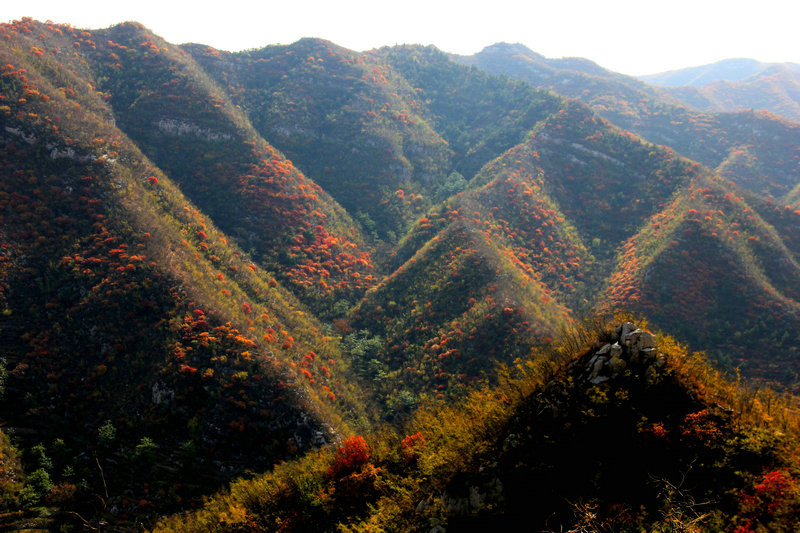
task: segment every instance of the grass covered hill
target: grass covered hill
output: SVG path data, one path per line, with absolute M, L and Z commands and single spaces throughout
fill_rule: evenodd
M 794 406 L 768 393 L 755 393 L 719 377 L 704 362 L 671 341 L 627 324 L 600 330 L 593 343 L 590 336 L 573 336 L 556 363 L 525 363 L 509 369 L 501 385 L 474 392 L 456 404 L 419 412 L 398 437 L 354 437 L 337 446 L 275 470 L 272 474 L 237 483 L 208 501 L 202 510 L 160 522 L 155 531 L 224 531 L 245 528 L 286 531 L 377 530 L 389 531 L 480 530 L 489 527 L 530 527 L 537 530 L 630 531 L 646 530 L 713 531 L 790 531 L 797 518 L 798 487 L 795 437 L 798 427 Z

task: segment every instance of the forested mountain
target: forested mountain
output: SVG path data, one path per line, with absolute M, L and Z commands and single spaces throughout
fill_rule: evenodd
M 278 530 L 416 530 L 529 520 L 545 529 L 586 524 L 633 527 L 780 528 L 792 523 L 798 497 L 794 403 L 800 367 L 795 339 L 800 333 L 800 124 L 757 112 L 707 114 L 674 104 L 659 90 L 580 59 L 549 60 L 517 45 L 496 45 L 471 58 L 454 58 L 432 47 L 405 45 L 358 53 L 316 38 L 232 54 L 200 44 L 172 45 L 135 22 L 89 31 L 27 19 L 0 26 L 0 478 L 0 524 L 8 528 L 136 530 L 212 497 L 198 513 L 160 523 L 165 529 Z M 704 350 L 724 373 L 742 372 L 734 384 L 664 336 L 616 325 L 626 308 L 695 350 Z M 577 448 L 607 423 L 621 436 L 590 457 Z M 618 443 L 648 451 L 625 464 L 607 463 Z M 606 316 L 615 324 L 582 331 L 582 316 Z M 779 387 L 787 397 L 746 389 L 751 382 Z M 529 502 L 541 500 L 558 513 L 558 525 Z M 555 490 L 526 487 L 517 468 Z M 210 496 L 246 472 L 262 475 Z M 690 486 L 679 486 L 679 476 L 691 467 Z M 702 511 L 693 504 L 711 498 L 715 506 Z M 659 465 L 645 457 L 651 452 L 666 458 Z
M 454 56 L 455 61 L 476 65 L 491 72 L 505 74 L 528 82 L 535 86 L 584 102 L 596 112 L 616 125 L 629 130 L 654 143 L 669 146 L 682 154 L 707 166 L 746 189 L 778 200 L 795 186 L 800 155 L 800 126 L 769 113 L 750 109 L 745 111 L 722 113 L 704 113 L 677 103 L 671 96 L 634 78 L 610 72 L 582 61 L 544 60 L 521 45 L 496 44 L 471 57 Z

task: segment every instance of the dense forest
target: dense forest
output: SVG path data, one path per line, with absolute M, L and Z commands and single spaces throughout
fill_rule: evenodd
M 536 531 L 792 531 L 800 517 L 800 418 L 796 396 L 800 380 L 800 124 L 770 112 L 704 105 L 578 59 L 549 60 L 519 45 L 497 44 L 472 57 L 451 56 L 431 46 L 403 45 L 356 53 L 318 38 L 234 53 L 199 44 L 173 45 L 134 22 L 92 31 L 23 18 L 0 29 L 0 530 L 107 531 L 459 531 L 522 524 Z

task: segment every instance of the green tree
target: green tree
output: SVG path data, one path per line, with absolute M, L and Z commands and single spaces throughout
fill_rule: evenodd
M 380 336 L 370 336 L 370 332 L 365 329 L 350 334 L 345 337 L 343 342 L 344 348 L 353 363 L 353 367 L 358 374 L 366 378 L 379 380 L 385 378 L 386 374 L 384 365 L 380 360 L 379 356 L 384 346 L 384 342 Z
M 104 424 L 104 425 L 99 428 L 98 432 L 100 443 L 106 446 L 110 445 L 116 438 L 116 429 L 113 425 L 109 419 Z

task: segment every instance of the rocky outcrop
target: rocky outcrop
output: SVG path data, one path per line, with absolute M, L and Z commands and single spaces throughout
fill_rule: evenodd
M 197 137 L 209 142 L 228 141 L 232 140 L 233 136 L 228 133 L 213 130 L 209 128 L 203 128 L 193 123 L 167 118 L 161 118 L 156 124 L 159 130 L 164 134 L 176 136 L 190 136 Z
M 581 378 L 593 384 L 599 384 L 615 378 L 627 370 L 642 372 L 648 377 L 656 373 L 665 364 L 665 355 L 659 354 L 655 341 L 655 336 L 651 333 L 641 329 L 631 322 L 626 322 L 620 326 L 613 332 L 610 341 L 602 344 L 598 343 L 593 352 L 581 361 L 587 361 L 580 368 Z

